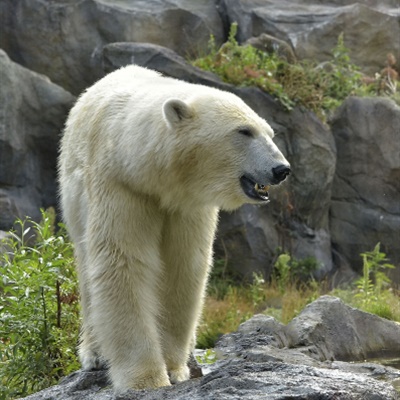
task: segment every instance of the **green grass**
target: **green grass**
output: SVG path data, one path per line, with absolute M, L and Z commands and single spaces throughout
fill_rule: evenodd
M 350 95 L 364 96 L 379 95 L 386 95 L 392 98 L 400 104 L 400 95 L 396 81 L 387 79 L 385 73 L 375 78 L 365 79 L 359 68 L 350 61 L 349 50 L 345 47 L 343 34 L 339 35 L 337 46 L 332 51 L 332 59 L 328 62 L 318 64 L 312 61 L 307 60 L 290 63 L 274 54 L 263 52 L 248 45 L 243 46 L 238 44 L 235 38 L 237 30 L 237 23 L 232 23 L 228 41 L 219 48 L 217 48 L 213 37 L 210 38 L 208 54 L 191 61 L 193 65 L 216 74 L 225 82 L 238 86 L 255 86 L 274 96 L 289 110 L 296 106 L 302 106 L 314 112 L 323 120 Z

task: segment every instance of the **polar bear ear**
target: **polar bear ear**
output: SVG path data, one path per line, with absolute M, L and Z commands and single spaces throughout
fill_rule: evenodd
M 163 113 L 164 117 L 168 123 L 172 126 L 174 126 L 180 123 L 185 120 L 192 118 L 194 114 L 192 107 L 187 104 L 183 101 L 178 99 L 168 99 L 163 105 Z

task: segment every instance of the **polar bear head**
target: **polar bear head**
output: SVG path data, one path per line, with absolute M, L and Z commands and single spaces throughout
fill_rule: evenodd
M 207 87 L 205 93 L 198 93 L 184 100 L 176 98 L 169 99 L 163 103 L 163 115 L 167 125 L 176 139 L 176 146 L 174 166 L 174 173 L 184 187 L 188 189 L 187 196 L 194 196 L 199 200 L 206 203 L 212 203 L 223 209 L 232 210 L 246 203 L 261 204 L 269 202 L 268 188 L 284 181 L 290 172 L 290 165 L 273 141 L 274 133 L 269 124 L 252 110 L 236 95 Z

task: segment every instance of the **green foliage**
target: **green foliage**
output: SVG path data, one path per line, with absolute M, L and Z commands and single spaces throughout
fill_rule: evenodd
M 289 254 L 284 253 L 279 255 L 274 265 L 273 279 L 275 280 L 281 293 L 284 293 L 289 284 L 291 278 L 290 275 L 291 268 L 289 264 L 291 258 Z
M 277 56 L 263 53 L 251 46 L 239 46 L 235 38 L 237 31 L 237 23 L 232 23 L 228 40 L 220 49 L 216 48 L 214 36 L 211 36 L 209 43 L 209 54 L 203 57 L 193 61 L 193 65 L 205 70 L 210 71 L 220 76 L 223 81 L 229 83 L 240 86 L 256 86 L 275 96 L 289 109 L 293 108 L 294 103 L 286 94 L 281 84 L 277 79 L 277 72 L 282 62 Z
M 265 296 L 264 291 L 265 281 L 261 273 L 253 273 L 253 281 L 249 286 L 249 292 L 252 303 L 255 308 L 259 306 L 264 300 L 265 302 Z
M 313 257 L 307 257 L 301 260 L 293 259 L 288 253 L 281 253 L 278 257 L 275 263 L 272 278 L 276 283 L 281 293 L 284 293 L 290 285 L 294 284 L 299 281 L 312 281 L 314 272 L 318 269 L 318 261 Z
M 249 45 L 241 46 L 236 42 L 237 23 L 232 23 L 228 41 L 217 50 L 214 37 L 210 37 L 208 54 L 193 61 L 193 65 L 216 74 L 225 82 L 239 86 L 256 86 L 277 98 L 288 110 L 292 109 L 295 105 L 302 106 L 313 111 L 324 120 L 330 111 L 340 105 L 345 98 L 351 95 L 363 96 L 380 94 L 378 86 L 374 83 L 366 84 L 357 66 L 351 63 L 349 52 L 344 43 L 344 34 L 339 34 L 337 46 L 332 50 L 332 60 L 321 64 L 306 60 L 294 63 L 290 63 L 280 58 L 274 53 L 270 54 L 260 51 Z M 395 101 L 399 94 L 396 90 L 396 81 L 390 81 L 391 96 Z
M 357 306 L 366 311 L 371 312 L 388 319 L 393 319 L 393 316 L 388 306 L 382 300 L 385 294 L 385 289 L 389 288 L 391 281 L 385 272 L 386 270 L 395 268 L 394 265 L 387 263 L 386 254 L 380 251 L 380 243 L 378 243 L 372 251 L 363 253 L 361 255 L 363 262 L 363 274 L 355 283 L 357 290 L 355 297 L 357 300 Z
M 200 364 L 213 364 L 217 361 L 217 357 L 215 351 L 212 349 L 207 349 L 201 356 L 197 356 L 196 359 Z
M 207 294 L 216 298 L 221 299 L 225 297 L 228 293 L 229 287 L 233 286 L 238 279 L 231 273 L 227 273 L 226 268 L 227 268 L 227 264 L 226 260 L 220 259 L 214 261 L 214 265 L 210 275 L 208 284 L 207 289 Z
M 42 222 L 37 223 L 29 219 L 16 221 L 19 234 L 15 231 L 9 233 L 9 237 L 1 242 L 0 246 L 6 249 L 0 256 L 0 399 L 26 395 L 56 383 L 59 378 L 79 368 L 75 352 L 79 327 L 78 291 L 73 259 L 73 249 L 71 244 L 66 238 L 64 227 L 60 224 L 60 231 L 54 232 L 55 215 L 53 211 L 42 212 Z

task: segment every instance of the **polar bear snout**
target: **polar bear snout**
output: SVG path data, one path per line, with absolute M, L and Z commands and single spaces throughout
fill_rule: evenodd
M 275 167 L 272 168 L 272 169 L 274 184 L 278 184 L 284 181 L 286 178 L 291 172 L 290 166 L 286 164 L 282 164 Z

